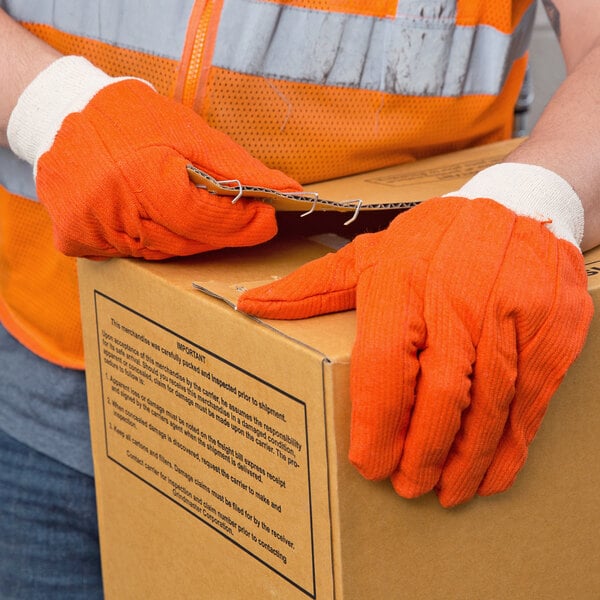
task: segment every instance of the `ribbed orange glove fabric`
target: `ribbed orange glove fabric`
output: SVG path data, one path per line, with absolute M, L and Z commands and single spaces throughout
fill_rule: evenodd
M 343 249 L 306 265 L 282 280 L 244 293 L 237 304 L 240 310 L 266 318 L 291 319 L 356 308 L 357 328 L 351 363 L 352 416 L 350 458 L 364 476 L 370 479 L 390 478 L 397 493 L 411 499 L 435 488 L 442 506 L 453 506 L 478 495 L 490 495 L 508 489 L 526 460 L 528 447 L 538 429 L 550 399 L 584 343 L 593 311 L 581 254 L 573 244 L 556 238 L 541 222 L 516 214 L 490 199 L 454 198 L 432 199 L 397 217 L 385 231 L 359 236 Z
M 191 163 L 220 180 L 238 179 L 242 184 L 274 188 L 281 191 L 299 191 L 300 185 L 280 172 L 267 168 L 224 134 L 210 128 L 202 118 L 186 107 L 153 91 L 148 85 L 136 80 L 125 80 L 109 85 L 96 94 L 82 111 L 67 115 L 52 146 L 38 161 L 36 181 L 38 196 L 51 215 L 56 246 L 66 255 L 92 257 L 129 256 L 159 259 L 177 255 L 187 255 L 224 247 L 247 246 L 265 242 L 277 231 L 274 209 L 263 202 L 241 199 L 233 205 L 230 198 L 216 196 L 194 186 L 188 179 L 186 165 Z

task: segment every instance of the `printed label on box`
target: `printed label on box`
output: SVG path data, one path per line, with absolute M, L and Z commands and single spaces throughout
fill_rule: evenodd
M 314 551 L 306 406 L 303 402 L 187 339 L 97 291 L 95 299 L 107 456 L 310 596 L 315 596 Z
M 482 170 L 501 161 L 505 156 L 507 152 L 501 152 L 496 155 L 488 157 L 482 157 L 457 163 L 426 167 L 416 168 L 415 162 L 410 164 L 410 168 L 395 174 L 381 175 L 366 178 L 365 181 L 375 184 L 397 188 L 415 185 L 423 185 L 450 180 L 466 181 Z

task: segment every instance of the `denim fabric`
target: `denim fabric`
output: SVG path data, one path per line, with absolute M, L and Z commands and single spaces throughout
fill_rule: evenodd
M 94 485 L 93 478 L 33 450 L 0 431 L 0 599 L 6 600 L 94 600 L 103 598 L 102 592 Z
M 65 369 L 41 359 L 19 343 L 0 324 L 0 428 L 15 439 L 36 450 L 88 475 L 93 475 L 84 372 Z

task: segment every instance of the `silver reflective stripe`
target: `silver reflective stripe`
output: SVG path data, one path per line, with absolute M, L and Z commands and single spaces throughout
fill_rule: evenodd
M 535 3 L 529 8 L 512 36 L 488 26 L 465 27 L 455 25 L 455 1 L 426 2 L 414 0 L 399 3 L 399 14 L 393 20 L 305 9 L 292 6 L 251 0 L 225 0 L 213 60 L 215 66 L 246 74 L 307 83 L 381 91 L 394 94 L 437 96 L 457 96 L 463 94 L 497 94 L 501 89 L 512 62 L 526 51 L 535 14 Z
M 479 27 L 475 36 L 472 53 L 472 64 L 466 75 L 465 87 L 466 93 L 473 93 L 494 94 L 502 88 L 509 71 L 514 61 L 525 54 L 529 46 L 535 16 L 536 4 L 534 3 L 525 14 L 511 37 L 505 35 L 501 38 L 497 36 L 498 32 L 490 27 Z M 491 38 L 496 33 L 495 45 L 490 43 Z M 503 63 L 497 60 L 498 54 L 504 57 Z
M 190 13 L 195 0 L 107 0 L 93 2 L 68 0 L 0 0 L 0 7 L 4 8 L 11 16 L 21 21 L 46 24 L 72 34 L 116 45 L 125 48 L 145 52 L 172 59 L 180 59 L 183 47 Z
M 32 166 L 19 158 L 7 148 L 0 147 L 0 184 L 14 194 L 20 195 L 33 200 L 37 200 Z

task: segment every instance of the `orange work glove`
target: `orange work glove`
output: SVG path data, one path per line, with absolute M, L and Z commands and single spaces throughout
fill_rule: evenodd
M 147 82 L 130 78 L 111 78 L 81 57 L 68 56 L 55 61 L 26 88 L 10 118 L 8 136 L 12 150 L 35 167 L 37 195 L 50 213 L 57 248 L 67 255 L 92 257 L 131 256 L 159 259 L 175 255 L 186 255 L 229 246 L 248 246 L 266 241 L 277 232 L 274 208 L 262 202 L 243 199 L 232 205 L 231 198 L 215 196 L 189 182 L 186 165 L 191 163 L 219 180 L 237 180 L 242 184 L 274 188 L 280 191 L 299 191 L 301 186 L 281 172 L 269 169 L 225 135 L 209 127 L 204 120 L 190 109 L 155 92 Z
M 237 306 L 240 310 L 266 318 L 291 319 L 356 308 L 357 328 L 351 363 L 352 416 L 350 458 L 363 475 L 370 479 L 390 478 L 397 493 L 411 499 L 435 488 L 442 506 L 454 506 L 478 494 L 489 495 L 508 489 L 526 460 L 528 446 L 536 433 L 550 399 L 584 343 L 593 310 L 579 247 L 583 228 L 583 213 L 579 199 L 564 180 L 548 170 L 528 165 L 502 164 L 482 172 L 455 196 L 432 199 L 396 217 L 386 231 L 361 235 L 342 249 L 306 265 L 277 282 L 243 293 Z

